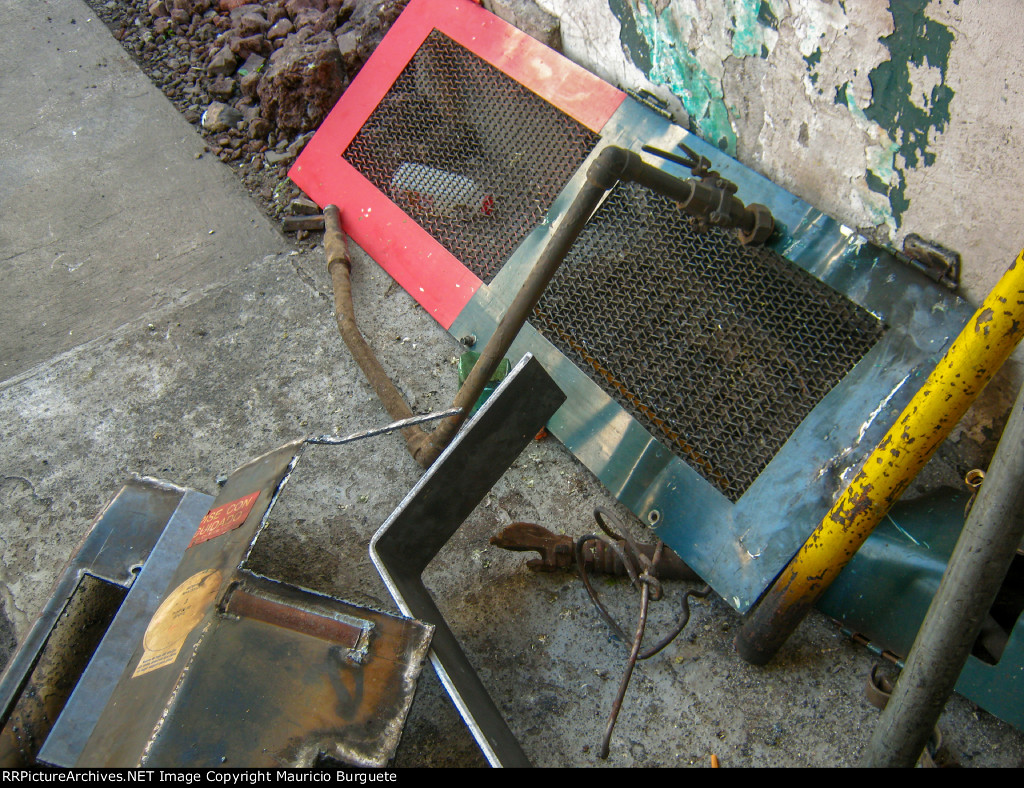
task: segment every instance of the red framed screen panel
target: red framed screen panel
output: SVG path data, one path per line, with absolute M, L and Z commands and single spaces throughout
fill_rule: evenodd
M 599 134 L 626 95 L 469 0 L 412 0 L 315 134 L 289 172 L 290 179 L 322 207 L 333 203 L 341 209 L 342 228 L 447 330 L 481 284 L 481 280 L 341 156 L 431 32 L 436 29 L 594 132 Z

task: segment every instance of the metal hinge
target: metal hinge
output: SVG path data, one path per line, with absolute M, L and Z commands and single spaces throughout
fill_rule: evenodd
M 956 291 L 960 285 L 961 257 L 959 253 L 931 241 L 925 240 L 915 233 L 905 236 L 902 254 L 896 254 L 899 259 L 950 290 Z

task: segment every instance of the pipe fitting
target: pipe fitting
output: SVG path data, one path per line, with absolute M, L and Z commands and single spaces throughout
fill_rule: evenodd
M 608 146 L 603 149 L 589 167 L 587 173 L 587 180 L 594 185 L 606 191 L 612 188 L 632 170 L 636 169 L 636 160 L 643 164 L 639 156 L 631 151 L 617 146 Z

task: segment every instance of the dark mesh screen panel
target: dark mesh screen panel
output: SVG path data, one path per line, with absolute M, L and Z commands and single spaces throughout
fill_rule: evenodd
M 488 284 L 527 235 L 543 218 L 553 201 L 596 144 L 598 136 L 437 30 L 429 35 L 343 155 L 349 163 L 404 210 L 477 276 Z
M 715 228 L 704 234 L 694 232 L 672 202 L 642 187 L 622 184 L 613 191 L 588 224 L 537 307 L 532 324 L 656 437 L 735 503 L 818 402 L 852 369 L 882 335 L 885 326 L 872 314 L 770 250 L 741 246 L 730 233 Z

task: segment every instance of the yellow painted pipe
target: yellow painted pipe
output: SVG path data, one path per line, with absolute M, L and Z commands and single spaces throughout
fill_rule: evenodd
M 937 449 L 1024 335 L 1024 254 L 1023 250 L 982 304 L 916 394 L 810 537 L 774 582 L 741 629 L 736 642 L 739 653 L 746 661 L 762 665 L 769 661 L 849 561 Z

